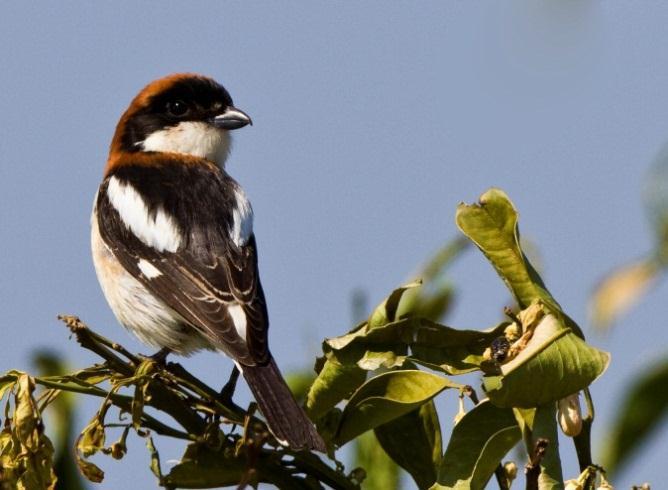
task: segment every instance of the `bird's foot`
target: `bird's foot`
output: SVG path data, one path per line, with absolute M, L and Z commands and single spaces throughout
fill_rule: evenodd
M 170 348 L 164 347 L 152 355 L 144 355 L 140 354 L 141 357 L 147 360 L 151 360 L 162 366 L 166 366 L 166 358 L 171 352 Z

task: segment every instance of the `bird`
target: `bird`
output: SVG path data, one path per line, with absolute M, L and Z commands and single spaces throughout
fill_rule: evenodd
M 251 118 L 235 106 L 228 91 L 212 78 L 194 73 L 176 73 L 151 82 L 137 94 L 120 118 L 112 139 L 102 181 L 95 197 L 91 221 L 91 247 L 96 274 L 105 298 L 118 321 L 145 344 L 160 349 L 156 357 L 163 361 L 167 353 L 187 356 L 200 350 L 214 350 L 230 357 L 247 382 L 270 431 L 279 443 L 294 450 L 326 451 L 325 443 L 308 417 L 291 393 L 269 349 L 268 342 L 268 310 L 259 275 L 257 246 L 253 226 L 253 208 L 242 186 L 227 173 L 225 164 L 230 152 L 232 131 L 252 124 Z M 234 387 L 238 373 L 236 369 L 226 387 Z

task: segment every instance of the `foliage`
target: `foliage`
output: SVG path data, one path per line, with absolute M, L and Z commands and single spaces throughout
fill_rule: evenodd
M 593 292 L 590 306 L 593 325 L 600 331 L 608 331 L 616 321 L 642 298 L 668 272 L 668 146 L 665 146 L 656 158 L 647 179 L 646 190 L 646 209 L 654 236 L 652 249 L 641 257 L 616 267 L 603 278 Z M 633 380 L 624 393 L 624 398 L 618 403 L 619 407 L 616 418 L 607 432 L 603 460 L 609 471 L 613 474 L 623 469 L 649 439 L 653 431 L 668 414 L 668 395 L 665 389 L 668 383 L 668 356 L 664 355 L 662 359 L 657 360 L 634 375 Z
M 119 460 L 126 455 L 126 439 L 132 433 L 144 438 L 151 457 L 151 470 L 164 488 L 208 488 L 231 485 L 243 486 L 266 482 L 281 488 L 359 489 L 366 472 L 360 468 L 347 472 L 335 458 L 336 450 L 353 440 L 370 454 L 381 449 L 409 474 L 420 489 L 483 488 L 494 474 L 501 488 L 509 488 L 514 475 L 501 459 L 521 439 L 527 448 L 527 488 L 563 488 L 557 433 L 557 414 L 573 439 L 583 473 L 583 488 L 592 488 L 602 472 L 592 464 L 589 437 L 594 408 L 586 388 L 605 370 L 610 356 L 586 344 L 579 327 L 563 312 L 520 247 L 517 212 L 504 192 L 492 188 L 474 205 L 459 205 L 456 224 L 490 261 L 517 301 L 516 310 L 506 310 L 508 320 L 485 330 L 460 330 L 436 322 L 451 300 L 451 289 L 441 283 L 429 291 L 418 280 L 396 289 L 349 333 L 323 341 L 323 355 L 316 363 L 316 375 L 305 396 L 306 408 L 328 445 L 329 464 L 316 454 L 292 451 L 277 444 L 251 405 L 247 411 L 220 396 L 176 363 L 163 364 L 132 354 L 121 346 L 94 333 L 73 316 L 63 318 L 82 346 L 101 356 L 105 362 L 71 374 L 33 377 L 13 371 L 0 379 L 0 393 L 15 393 L 14 410 L 8 409 L 6 419 L 13 433 L 18 433 L 17 415 L 29 409 L 36 420 L 61 391 L 100 397 L 101 405 L 75 443 L 80 472 L 92 481 L 102 481 L 104 472 L 87 458 L 99 451 Z M 23 474 L 52 483 L 50 444 L 41 430 L 33 429 L 37 459 Z M 435 396 L 460 396 L 460 413 L 443 454 L 443 433 L 434 401 Z M 178 438 L 186 443 L 182 460 L 163 475 L 154 435 Z M 479 371 L 488 400 L 478 401 L 474 390 L 451 377 Z M 426 272 L 430 278 L 465 247 L 458 240 Z M 39 411 L 29 386 L 44 386 Z M 168 425 L 149 414 L 156 410 L 169 415 L 176 425 Z M 588 413 L 581 417 L 577 392 L 584 390 Z M 106 437 L 113 431 L 120 431 L 120 438 L 109 445 Z M 20 456 L 15 450 L 3 464 L 16 464 Z M 464 413 L 464 395 L 469 396 L 475 406 Z M 118 421 L 112 421 L 111 410 L 119 411 Z M 1 445 L 0 455 L 10 454 Z

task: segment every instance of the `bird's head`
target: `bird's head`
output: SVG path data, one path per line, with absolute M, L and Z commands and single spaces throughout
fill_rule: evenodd
M 231 97 L 225 88 L 212 79 L 196 74 L 174 74 L 152 82 L 143 89 L 134 99 L 119 121 L 110 149 L 110 162 L 128 153 L 147 152 L 169 152 L 209 160 L 222 168 L 229 152 L 231 141 L 229 131 L 240 128 L 252 123 L 250 117 L 242 111 L 234 107 Z

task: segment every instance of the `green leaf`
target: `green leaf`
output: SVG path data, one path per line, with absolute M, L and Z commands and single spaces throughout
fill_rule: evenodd
M 568 328 L 552 314 L 547 314 L 539 322 L 531 339 L 525 348 L 512 360 L 500 366 L 501 375 L 483 377 L 483 386 L 490 400 L 496 405 L 502 407 L 518 407 L 529 408 L 555 401 L 577 392 L 588 386 L 606 370 L 611 356 L 588 345 Z
M 449 374 L 461 374 L 479 369 L 485 350 L 495 338 L 501 335 L 508 323 L 502 323 L 492 329 L 484 331 L 472 330 L 459 330 L 436 323 L 426 319 L 416 318 L 407 318 L 370 329 L 365 325 L 351 333 L 325 341 L 324 347 L 329 353 L 334 352 L 337 360 L 345 364 L 356 364 L 361 367 L 374 369 L 380 364 L 386 363 L 385 367 L 400 365 L 402 361 L 401 357 L 410 349 L 410 358 L 416 362 Z M 379 363 L 366 362 L 377 358 L 383 358 Z M 397 358 L 386 354 L 391 350 Z
M 554 403 L 550 403 L 539 407 L 536 409 L 530 429 L 532 442 L 534 443 L 539 439 L 547 439 L 549 442 L 544 455 L 540 462 L 541 470 L 538 481 L 540 490 L 563 490 L 563 478 L 559 450 L 558 433 L 556 415 L 556 407 Z M 527 448 L 529 451 L 533 451 L 533 444 L 531 448 Z
M 397 353 L 391 350 L 380 352 L 372 351 L 367 351 L 357 363 L 359 367 L 365 370 L 370 371 L 378 369 L 382 367 L 389 369 L 396 367 L 401 367 L 404 363 L 406 359 L 406 355 L 397 355 Z
M 518 214 L 509 198 L 502 190 L 493 188 L 483 194 L 479 199 L 479 203 L 471 205 L 460 204 L 456 213 L 456 222 L 461 231 L 475 243 L 491 263 L 513 294 L 521 307 L 526 308 L 534 299 L 539 299 L 559 312 L 559 305 L 546 289 L 540 277 L 525 256 L 520 246 L 518 223 Z
M 306 398 L 306 410 L 309 416 L 315 420 L 321 417 L 328 411 L 335 406 L 342 400 L 349 397 L 366 379 L 366 371 L 357 366 L 356 364 L 348 365 L 340 363 L 335 357 L 326 360 L 316 379 L 311 386 Z
M 233 447 L 228 446 L 219 451 L 207 448 L 204 444 L 192 443 L 187 448 L 181 462 L 172 467 L 169 473 L 162 478 L 162 485 L 177 488 L 212 488 L 231 485 L 236 485 L 241 481 L 247 466 L 247 460 L 242 456 L 235 456 Z
M 668 414 L 668 359 L 664 359 L 662 363 L 653 367 L 638 375 L 633 383 L 625 392 L 625 397 L 609 432 L 609 439 L 604 443 L 605 450 L 603 458 L 605 468 L 614 473 L 619 473 L 630 461 Z
M 381 304 L 377 306 L 368 319 L 368 326 L 372 328 L 392 322 L 400 318 L 398 312 L 402 298 L 406 292 L 421 285 L 421 281 L 415 281 L 399 288 L 395 289 Z
M 400 470 L 396 463 L 386 454 L 373 432 L 367 432 L 355 439 L 355 456 L 353 466 L 357 466 L 364 469 L 365 476 L 363 482 L 363 486 L 364 490 L 390 490 L 399 488 L 400 476 Z
M 437 412 L 432 399 L 419 408 L 374 429 L 377 440 L 388 455 L 398 464 L 411 475 L 420 489 L 429 488 L 436 480 L 436 472 L 441 460 L 442 452 L 441 430 Z
M 465 415 L 454 428 L 438 473 L 438 483 L 431 488 L 435 490 L 455 489 L 460 490 L 476 490 L 483 489 L 501 460 L 517 443 L 520 439 L 521 433 L 511 409 L 500 408 L 493 405 L 488 401 L 483 401 Z
M 167 488 L 200 489 L 233 486 L 240 488 L 246 485 L 256 487 L 258 482 L 270 483 L 279 488 L 318 488 L 307 483 L 305 479 L 293 474 L 276 460 L 275 456 L 269 453 L 257 452 L 251 465 L 246 456 L 247 451 L 241 451 L 237 455 L 233 444 L 229 443 L 218 450 L 212 449 L 201 443 L 191 443 L 187 448 L 181 462 L 174 466 L 168 474 L 162 477 L 161 485 Z
M 385 373 L 372 378 L 359 388 L 350 399 L 344 410 L 335 441 L 338 445 L 342 445 L 362 433 L 392 420 L 413 410 L 429 400 L 447 388 L 461 388 L 462 386 L 443 377 L 416 370 L 400 370 Z
M 304 370 L 300 371 L 296 371 L 290 372 L 285 375 L 285 380 L 296 399 L 301 402 L 305 399 L 312 385 L 315 380 L 315 376 L 312 370 Z
M 496 338 L 502 335 L 508 323 L 504 322 L 493 328 L 485 331 L 469 330 L 459 330 L 424 320 L 420 320 L 419 328 L 414 331 L 414 341 L 410 344 L 411 352 L 410 359 L 415 362 L 431 369 L 443 371 L 447 374 L 455 375 L 462 374 L 479 369 L 484 359 L 483 355 L 485 350 L 492 342 Z

